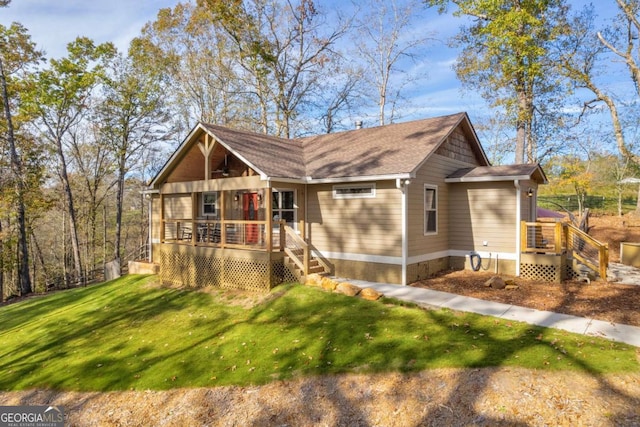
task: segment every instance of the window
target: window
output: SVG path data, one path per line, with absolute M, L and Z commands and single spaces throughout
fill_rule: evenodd
M 425 185 L 424 188 L 424 233 L 425 235 L 437 233 L 437 187 L 433 186 Z
M 210 192 L 208 193 L 203 193 L 202 198 L 202 214 L 206 216 L 217 216 L 218 192 Z
M 285 220 L 290 227 L 295 228 L 296 217 L 295 190 L 280 190 L 274 189 L 272 193 L 272 212 L 274 221 Z
M 333 199 L 343 199 L 366 198 L 375 198 L 376 194 L 375 189 L 376 191 L 375 183 L 369 183 L 365 184 L 341 185 L 333 185 Z

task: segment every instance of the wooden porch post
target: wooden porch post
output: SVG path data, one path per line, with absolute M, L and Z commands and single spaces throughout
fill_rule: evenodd
M 227 210 L 226 202 L 227 198 L 224 190 L 219 193 L 221 194 L 220 199 L 221 212 L 219 217 L 220 231 L 220 244 L 221 248 L 224 248 L 226 240 L 226 226 L 225 222 L 226 216 L 226 208 Z
M 210 156 L 213 150 L 213 143 L 212 139 L 210 135 L 205 133 L 204 138 L 204 144 L 198 141 L 198 146 L 204 157 L 205 161 L 205 169 L 204 167 L 205 175 L 204 180 L 211 180 L 210 165 L 210 161 L 209 163 Z
M 273 275 L 272 254 L 273 226 L 272 209 L 272 200 L 271 187 L 267 187 L 264 191 L 264 196 L 263 201 L 265 212 L 265 218 L 266 222 L 265 231 L 265 239 L 267 255 L 267 268 L 266 279 L 270 289 L 274 284 L 272 280 Z
M 263 190 L 265 191 L 264 201 L 265 217 L 266 223 L 265 238 L 266 250 L 271 254 L 273 247 L 273 228 L 272 205 L 272 189 L 269 187 Z M 269 255 L 269 260 L 271 259 L 271 255 Z
M 554 231 L 554 235 L 555 253 L 558 255 L 562 254 L 562 246 L 563 228 L 562 223 L 558 222 L 556 222 Z
M 600 271 L 599 271 L 601 279 L 606 281 L 607 279 L 608 254 L 608 247 L 609 246 L 605 245 L 599 248 L 599 263 Z
M 191 244 L 195 246 L 197 242 L 197 231 L 198 233 L 196 219 L 198 215 L 197 197 L 197 193 L 193 192 L 191 194 L 192 209 L 191 216 Z
M 165 197 L 163 193 L 161 193 L 160 196 L 160 242 L 163 243 L 165 242 Z
M 280 251 L 284 251 L 284 250 L 286 246 L 286 231 L 285 229 L 286 221 L 281 219 L 279 222 L 280 236 Z

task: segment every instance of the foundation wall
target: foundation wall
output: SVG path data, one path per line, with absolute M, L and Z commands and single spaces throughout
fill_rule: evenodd
M 407 268 L 407 281 L 409 283 L 428 278 L 442 271 L 452 268 L 451 266 L 450 257 L 444 257 L 438 259 L 426 261 L 408 265 Z
M 334 276 L 339 277 L 383 283 L 402 284 L 402 268 L 398 265 L 357 261 L 329 259 L 334 268 Z

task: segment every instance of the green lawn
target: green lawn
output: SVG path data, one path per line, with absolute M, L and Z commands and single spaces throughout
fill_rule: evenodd
M 274 289 L 270 298 L 250 309 L 231 303 L 239 297 L 227 294 L 155 287 L 156 276 L 128 276 L 111 282 L 34 298 L 0 308 L 0 390 L 15 390 L 39 387 L 70 390 L 116 390 L 258 384 L 300 376 L 349 372 L 417 371 L 430 368 L 508 366 L 538 369 L 577 370 L 595 373 L 639 371 L 635 347 L 590 337 L 487 317 L 444 310 L 426 310 L 392 301 L 369 302 L 298 285 L 284 285 Z

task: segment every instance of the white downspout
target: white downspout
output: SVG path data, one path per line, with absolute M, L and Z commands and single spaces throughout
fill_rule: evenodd
M 520 277 L 521 251 L 521 235 L 520 231 L 521 213 L 522 206 L 521 205 L 521 188 L 519 180 L 515 179 L 514 184 L 516 191 L 516 228 L 516 260 L 515 273 L 516 277 Z
M 407 285 L 407 275 L 408 253 L 408 217 L 407 213 L 408 211 L 407 204 L 408 200 L 406 192 L 406 187 L 411 181 L 398 178 L 396 180 L 396 188 L 401 191 L 401 202 L 402 208 L 401 212 L 402 220 L 401 230 L 402 238 L 402 256 L 401 254 L 402 282 L 403 286 Z

